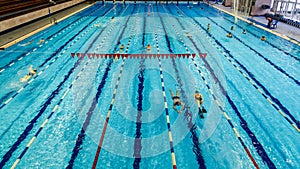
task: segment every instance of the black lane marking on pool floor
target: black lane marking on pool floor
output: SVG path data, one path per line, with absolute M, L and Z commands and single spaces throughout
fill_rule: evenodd
M 200 147 L 200 145 L 197 134 L 196 129 L 190 118 L 190 121 L 188 121 L 188 127 L 190 128 L 191 136 L 192 134 L 193 147 L 193 151 L 196 157 L 197 163 L 198 161 L 199 168 L 204 169 L 206 168 L 204 157 L 202 155 L 202 151 Z M 174 58 L 172 58 L 172 62 L 175 70 L 177 81 L 179 83 L 180 91 L 183 96 L 184 102 L 186 103 L 186 107 L 188 107 L 187 97 L 182 87 L 183 85 L 183 84 L 179 75 L 179 72 L 175 62 Z M 167 46 L 170 53 L 174 53 L 172 49 L 171 48 L 171 43 L 168 37 L 168 35 L 165 26 L 159 13 L 158 14 L 165 34 L 165 38 L 167 42 Z M 187 113 L 184 113 L 185 116 L 188 120 L 187 116 Z M 198 139 L 195 139 L 196 138 Z
M 81 147 L 85 138 L 86 135 L 85 134 L 86 130 L 88 127 L 90 123 L 91 118 L 98 103 L 98 99 L 99 99 L 104 87 L 105 86 L 109 71 L 111 70 L 111 66 L 113 62 L 112 58 L 107 65 L 105 69 L 105 71 L 100 83 L 97 89 L 97 92 L 95 96 L 91 105 L 91 106 L 86 114 L 87 114 L 87 116 L 82 126 L 79 134 L 78 134 L 74 148 L 73 148 L 71 157 L 68 163 L 67 169 L 73 168 L 74 163 L 78 155 L 80 150 L 82 149 Z M 113 51 L 117 51 L 117 50 L 119 46 L 117 44 L 113 50 Z M 95 43 L 91 43 L 90 45 L 94 44 Z M 120 13 L 119 11 L 118 16 Z
M 6 70 L 7 67 L 11 67 L 13 65 L 18 61 L 22 60 L 25 56 L 27 56 L 31 53 L 37 50 L 40 47 L 33 47 L 28 50 L 24 52 L 26 53 L 20 55 L 20 56 L 10 62 L 6 65 L 2 66 L 0 69 L 0 73 L 1 73 L 5 70 Z M 51 35 L 47 38 L 46 38 L 47 40 L 52 38 L 53 36 L 57 35 L 62 32 L 65 28 L 66 29 L 76 22 L 80 22 L 78 21 L 83 20 L 83 18 L 79 18 L 75 20 L 65 26 L 56 32 Z M 98 9 L 100 8 L 97 9 L 93 11 L 86 15 L 90 15 L 98 10 L 99 10 L 102 8 Z M 107 11 L 101 15 L 103 16 L 105 15 Z M 11 55 L 10 53 L 9 55 Z
M 268 167 L 271 168 L 276 168 L 274 164 L 268 156 L 262 145 L 260 143 L 253 132 L 250 129 L 245 119 L 244 119 L 234 103 L 227 93 L 223 86 L 215 74 L 213 70 L 210 66 L 208 62 L 204 59 L 201 59 L 204 61 L 205 65 L 205 66 L 210 72 L 213 78 L 218 84 L 221 90 L 222 94 L 224 94 L 226 97 L 231 106 L 234 110 L 235 114 L 236 113 L 240 120 L 240 124 L 241 126 L 250 138 L 255 149 L 262 159 L 264 163 L 267 163 Z M 198 52 L 200 52 L 200 50 L 197 46 L 194 40 L 190 37 L 189 38 Z M 245 144 L 242 142 L 241 142 L 244 147 L 245 149 Z M 224 112 L 223 108 L 219 106 L 223 112 Z M 210 88 L 208 85 L 207 87 L 210 89 Z M 240 137 L 239 139 L 241 141 L 242 141 Z M 233 126 L 232 124 L 229 125 Z M 195 65 L 196 67 L 198 66 L 196 65 Z M 201 72 L 198 73 L 201 74 Z M 194 21 L 197 23 L 195 20 Z
M 134 152 L 133 156 L 134 156 L 133 168 L 135 169 L 139 169 L 142 156 L 141 158 L 142 142 L 141 144 L 142 136 L 141 130 L 142 126 L 142 121 L 143 101 L 143 95 L 144 85 L 145 77 L 144 79 L 145 64 L 144 66 L 145 59 L 142 59 L 140 62 L 138 80 L 139 78 L 138 91 L 138 99 L 137 97 L 138 102 L 137 107 L 136 126 L 136 130 L 134 144 Z M 142 42 L 142 46 L 145 47 L 145 39 L 146 19 L 147 7 L 145 4 L 144 8 L 143 32 Z
M 197 25 L 204 31 L 208 34 L 210 38 L 214 39 L 216 44 L 220 46 L 230 58 L 231 58 L 247 73 L 249 77 L 246 76 L 232 61 L 228 59 L 226 55 L 224 55 L 239 71 L 252 85 L 252 86 L 256 88 L 265 99 L 282 115 L 299 133 L 300 124 L 300 121 L 296 119 L 295 118 L 284 105 L 282 105 L 280 101 L 276 98 L 259 82 L 253 75 L 250 71 L 248 71 L 246 67 L 245 67 L 236 59 L 230 53 L 215 37 L 213 37 L 211 33 L 207 32 L 207 30 L 203 28 L 203 27 L 198 21 L 193 18 L 192 18 Z M 292 119 L 292 121 L 284 115 L 281 111 L 281 110 Z M 266 94 L 262 93 L 258 87 L 259 86 Z M 255 85 L 252 81 L 251 83 L 251 78 L 256 84 L 258 85 Z M 269 96 L 272 100 L 271 102 L 268 96 Z M 272 103 L 275 102 L 276 104 Z
M 64 79 L 58 86 L 51 94 L 46 101 L 43 106 L 40 110 L 38 114 L 29 122 L 29 124 L 20 136 L 17 141 L 13 144 L 9 150 L 3 157 L 0 163 L 0 168 L 4 167 L 5 163 L 9 160 L 12 155 L 12 154 L 18 147 L 26 138 L 30 133 L 31 130 L 33 129 L 34 125 L 44 112 L 51 103 L 51 102 L 60 91 L 63 85 L 68 79 L 73 72 L 76 67 L 81 63 L 82 59 L 78 59 L 80 60 L 77 60 L 72 69 L 70 69 L 70 70 L 66 76 L 64 76 Z M 100 36 L 106 27 L 104 27 L 95 38 L 93 42 Z M 23 152 L 19 157 L 18 159 L 21 159 L 26 152 L 28 148 L 27 146 L 26 148 Z M 91 44 L 88 49 L 87 49 L 85 53 L 89 53 L 88 52 L 92 46 Z M 52 112 L 50 117 L 51 117 L 54 112 Z M 41 131 L 38 131 L 38 135 L 39 133 Z M 42 128 L 38 129 L 41 130 L 41 129 Z
M 141 138 L 142 132 L 141 134 L 142 120 L 143 102 L 143 98 L 144 80 L 145 82 L 144 73 L 144 63 L 145 59 L 142 59 L 140 62 L 139 73 L 138 77 L 139 81 L 138 88 L 138 98 L 137 96 L 138 102 L 137 107 L 136 126 L 136 130 L 134 144 L 134 155 L 132 155 L 136 158 L 134 160 L 133 167 L 134 169 L 138 169 L 140 168 L 141 156 L 142 145 L 141 144 L 142 136 Z

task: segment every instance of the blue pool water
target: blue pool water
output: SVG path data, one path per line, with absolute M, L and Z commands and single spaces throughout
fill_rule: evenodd
M 241 21 L 234 23 L 234 17 L 202 4 L 190 8 L 185 4 L 175 5 L 135 4 L 104 4 L 98 3 L 0 52 L 0 76 L 1 80 L 0 97 L 0 153 L 1 159 L 0 168 L 142 168 L 300 168 L 299 122 L 300 98 L 300 47 L 254 26 Z M 115 59 L 109 58 L 88 59 L 87 54 L 121 54 L 177 54 L 196 53 L 196 58 L 158 58 Z M 185 106 L 184 110 L 179 114 L 173 110 L 173 101 L 169 90 L 178 91 Z M 203 105 L 207 111 L 204 119 L 200 118 L 194 95 L 196 89 L 205 97 Z M 37 69 L 37 74 L 23 84 L 19 79 L 28 74 L 29 64 Z M 87 55 L 83 58 L 71 58 L 71 53 L 82 53 Z M 259 40 L 262 35 L 267 36 L 267 41 Z M 228 32 L 232 32 L 233 38 L 225 37 Z M 123 51 L 118 50 L 121 44 L 126 45 Z M 149 43 L 152 47 L 149 52 L 145 48 Z M 200 53 L 208 55 L 204 58 L 199 58 Z M 38 43 L 41 38 L 45 39 L 44 43 Z M 245 28 L 248 34 L 241 34 Z M 210 30 L 206 30 L 209 22 Z M 234 30 L 229 29 L 234 25 Z

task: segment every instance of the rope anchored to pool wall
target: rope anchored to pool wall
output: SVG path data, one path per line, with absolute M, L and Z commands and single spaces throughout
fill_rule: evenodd
M 196 55 L 195 53 L 191 54 L 188 53 L 184 54 L 105 54 L 87 53 L 89 54 L 81 53 L 71 53 L 72 58 L 78 57 L 79 58 L 83 58 L 87 56 L 90 59 L 101 59 L 120 58 L 125 59 L 123 58 L 137 59 L 141 59 L 141 58 L 145 59 L 149 58 L 149 59 L 153 58 L 154 59 L 161 59 L 176 58 L 180 59 L 181 58 L 185 59 L 186 58 L 194 58 Z M 201 58 L 206 58 L 207 54 L 208 53 L 201 53 L 197 55 L 199 56 Z

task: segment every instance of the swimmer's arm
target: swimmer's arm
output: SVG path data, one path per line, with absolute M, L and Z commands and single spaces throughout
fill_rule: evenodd
M 173 99 L 174 95 L 172 91 L 170 90 L 169 90 Z
M 32 66 L 31 64 L 29 69 L 31 69 L 28 71 L 33 72 Z

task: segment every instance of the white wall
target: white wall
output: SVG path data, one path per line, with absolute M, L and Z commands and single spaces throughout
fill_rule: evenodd
M 271 0 L 256 0 L 254 7 L 252 7 L 252 10 L 251 15 L 264 15 L 270 11 L 270 9 L 262 9 L 261 5 L 262 6 L 263 5 L 267 5 L 271 6 Z

